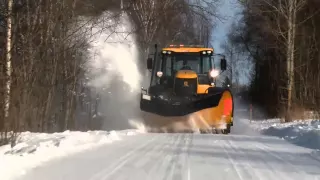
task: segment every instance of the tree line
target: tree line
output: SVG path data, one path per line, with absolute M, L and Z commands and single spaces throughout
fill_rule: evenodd
M 314 114 L 319 112 L 320 98 L 320 34 L 320 20 L 320 2 L 315 0 L 239 0 L 242 9 L 241 13 L 242 17 L 240 21 L 234 23 L 229 33 L 228 43 L 232 45 L 235 54 L 240 54 L 246 58 L 253 66 L 249 87 L 250 101 L 263 109 L 268 117 L 281 117 L 286 121 L 303 118 L 306 112 L 311 112 Z
M 191 1 L 185 0 L 111 0 L 107 1 L 99 0 L 16 0 L 1 0 L 0 5 L 0 94 L 0 123 L 1 143 L 7 143 L 10 139 L 8 132 L 32 131 L 37 132 L 52 132 L 68 130 L 77 130 L 100 129 L 92 125 L 92 119 L 97 113 L 96 109 L 98 105 L 97 98 L 92 96 L 91 89 L 86 86 L 86 80 L 84 74 L 89 71 L 84 65 L 87 60 L 87 50 L 90 45 L 86 38 L 86 29 L 82 24 L 91 24 L 91 26 L 106 26 L 102 29 L 107 29 L 118 24 L 108 24 L 110 19 L 116 21 L 122 13 L 126 13 L 134 26 L 131 33 L 135 34 L 141 55 L 141 69 L 145 63 L 146 57 L 154 43 L 165 45 L 172 42 L 208 44 L 214 26 L 214 20 L 219 17 L 216 12 L 218 0 L 207 1 L 203 0 L 195 0 Z M 94 23 L 104 12 L 109 12 L 114 14 L 98 24 Z M 88 117 L 84 124 L 79 125 L 77 118 L 78 113 L 85 113 Z M 85 21 L 78 17 L 87 17 Z

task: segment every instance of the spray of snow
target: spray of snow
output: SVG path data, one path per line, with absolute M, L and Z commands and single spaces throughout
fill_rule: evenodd
M 91 30 L 90 37 L 89 60 L 88 67 L 90 70 L 88 76 L 89 80 L 89 85 L 94 88 L 102 96 L 100 101 L 99 110 L 104 117 L 103 128 L 107 130 L 116 129 L 124 129 L 131 128 L 134 124 L 135 128 L 140 128 L 134 122 L 139 122 L 140 111 L 138 107 L 141 81 L 141 74 L 139 73 L 138 64 L 139 53 L 134 34 L 132 32 L 132 27 L 127 15 L 123 14 L 117 17 L 112 13 L 106 11 L 99 19 L 89 26 Z
M 139 120 L 131 119 L 130 121 L 129 119 L 129 123 L 132 127 L 136 127 L 134 128 L 138 129 L 138 132 L 143 133 L 147 133 L 147 127 Z
M 114 17 L 111 13 L 107 13 L 102 15 L 101 19 L 98 19 L 98 26 L 92 25 L 92 32 L 94 35 L 90 37 L 93 41 L 90 41 L 91 48 L 89 48 L 90 57 L 89 66 L 91 69 L 91 77 L 93 77 L 90 84 L 95 87 L 109 88 L 111 83 L 112 79 L 117 78 L 121 78 L 121 80 L 131 88 L 131 92 L 136 91 L 140 88 L 140 81 L 141 77 L 137 66 L 138 56 L 138 52 L 136 44 L 134 35 L 130 34 L 132 30 L 130 23 L 126 15 L 122 15 L 119 17 Z

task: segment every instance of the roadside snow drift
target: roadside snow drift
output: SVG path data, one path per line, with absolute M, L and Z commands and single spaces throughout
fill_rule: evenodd
M 269 119 L 271 120 L 259 121 L 254 121 L 249 125 L 252 127 L 256 130 L 260 131 L 262 134 L 267 135 L 276 136 L 286 140 L 297 145 L 313 149 L 320 149 L 320 120 L 304 120 L 296 121 L 288 123 L 281 123 L 279 119 Z
M 134 135 L 139 132 L 135 130 L 125 130 L 123 131 L 112 131 L 108 132 L 104 131 L 98 131 L 78 132 L 66 131 L 62 133 L 55 133 L 51 134 L 43 133 L 35 133 L 25 132 L 20 135 L 16 145 L 12 148 L 8 145 L 0 147 L 0 180 L 7 180 L 12 179 L 17 176 L 25 174 L 27 170 L 35 167 L 45 162 L 50 160 L 86 150 L 117 141 L 121 140 L 122 136 L 129 136 Z

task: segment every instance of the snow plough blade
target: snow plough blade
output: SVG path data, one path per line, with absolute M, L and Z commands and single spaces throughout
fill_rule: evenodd
M 142 100 L 140 106 L 143 111 L 142 116 L 145 125 L 149 132 L 191 132 L 212 133 L 221 133 L 226 134 L 230 133 L 230 129 L 233 124 L 233 104 L 232 95 L 230 91 L 223 88 L 212 88 L 207 95 L 192 101 L 183 101 L 175 102 L 177 101 L 164 102 L 155 98 L 152 100 Z

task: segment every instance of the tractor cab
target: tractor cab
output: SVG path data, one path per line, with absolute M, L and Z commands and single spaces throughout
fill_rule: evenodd
M 196 96 L 200 94 L 206 94 L 209 87 L 215 87 L 216 78 L 226 69 L 226 62 L 225 58 L 220 59 L 220 69 L 215 68 L 214 63 L 214 52 L 213 48 L 208 48 L 201 46 L 170 45 L 170 46 L 162 49 L 154 58 L 148 58 L 147 63 L 147 67 L 151 72 L 151 80 L 149 89 L 149 93 L 155 95 L 165 93 L 171 96 Z

